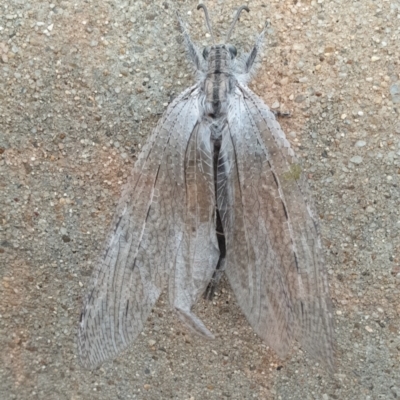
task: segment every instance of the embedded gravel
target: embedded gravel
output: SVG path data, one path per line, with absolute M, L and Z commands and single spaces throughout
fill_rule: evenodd
M 400 399 L 400 117 L 400 2 L 396 0 L 321 0 L 249 1 L 250 13 L 243 14 L 231 40 L 239 49 L 249 49 L 266 20 L 270 21 L 261 66 L 250 87 L 277 111 L 290 112 L 291 117 L 279 120 L 307 172 L 320 218 L 335 314 L 337 345 L 337 373 L 328 374 L 296 346 L 286 360 L 279 360 L 252 331 L 237 306 L 226 281 L 213 302 L 200 302 L 195 311 L 217 338 L 206 342 L 187 333 L 169 310 L 166 298 L 161 299 L 137 341 L 125 353 L 94 371 L 83 370 L 77 361 L 76 332 L 83 295 L 97 254 L 121 191 L 142 144 L 171 100 L 193 82 L 174 14 L 178 8 L 194 40 L 201 45 L 210 44 L 202 13 L 196 11 L 196 1 L 87 0 L 83 2 L 10 0 L 0 3 L 0 399 L 299 399 Z M 216 34 L 223 39 L 240 0 L 207 1 Z

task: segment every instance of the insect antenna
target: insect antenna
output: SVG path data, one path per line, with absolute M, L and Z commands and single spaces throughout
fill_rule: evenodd
M 237 11 L 235 16 L 234 20 L 233 20 L 227 35 L 225 43 L 228 43 L 236 23 L 239 18 L 242 11 L 245 10 L 248 12 L 250 11 L 248 7 L 246 5 L 242 5 Z
M 210 22 L 209 17 L 208 11 L 205 5 L 201 3 L 197 6 L 197 10 L 202 9 L 204 10 L 205 18 L 207 27 L 212 39 L 213 44 L 215 44 L 215 42 L 214 38 L 213 33 Z

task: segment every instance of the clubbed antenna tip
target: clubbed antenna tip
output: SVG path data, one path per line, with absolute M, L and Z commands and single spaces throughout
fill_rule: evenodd
M 213 33 L 210 22 L 209 17 L 208 11 L 205 5 L 201 3 L 197 6 L 197 10 L 202 9 L 203 9 L 205 16 L 206 23 L 207 27 L 212 39 L 213 43 L 214 45 L 215 43 L 215 42 L 214 38 Z
M 234 19 L 232 22 L 232 23 L 227 35 L 226 40 L 225 42 L 228 43 L 230 39 L 230 37 L 232 33 L 236 23 L 239 18 L 242 11 L 245 10 L 248 12 L 250 11 L 248 7 L 246 5 L 242 5 L 237 11 Z

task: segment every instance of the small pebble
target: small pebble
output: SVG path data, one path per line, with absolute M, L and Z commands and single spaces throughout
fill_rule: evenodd
M 391 93 L 393 103 L 400 103 L 400 83 L 395 83 L 390 86 L 390 95 Z
M 366 143 L 364 140 L 360 140 L 356 142 L 355 146 L 358 147 L 363 147 L 367 144 Z
M 300 103 L 304 101 L 306 99 L 304 95 L 299 95 L 297 96 L 296 97 L 294 101 L 297 103 Z
M 303 43 L 297 43 L 293 44 L 293 50 L 296 51 L 300 52 L 304 50 L 305 46 Z
M 357 165 L 362 163 L 363 162 L 363 158 L 360 156 L 355 156 L 351 158 L 350 161 L 351 162 L 354 164 L 358 164 Z
M 71 240 L 69 236 L 65 235 L 64 236 L 63 234 L 62 239 L 64 243 L 69 243 Z
M 274 101 L 272 105 L 271 106 L 272 109 L 276 109 L 279 108 L 280 104 L 278 101 Z

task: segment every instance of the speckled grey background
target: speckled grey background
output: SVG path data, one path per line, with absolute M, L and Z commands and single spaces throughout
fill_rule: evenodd
M 202 13 L 196 11 L 196 1 L 37 1 L 9 0 L 0 3 L 0 385 L 0 399 L 325 399 L 400 399 L 400 218 L 399 214 L 400 186 L 400 2 L 396 0 L 361 0 L 249 1 L 250 13 L 242 16 L 231 42 L 247 50 L 267 19 L 270 23 L 262 64 L 250 87 L 273 108 L 291 112 L 291 117 L 280 121 L 306 169 L 320 216 L 335 312 L 337 338 L 337 373 L 330 376 L 296 347 L 286 360 L 279 360 L 254 334 L 236 305 L 226 281 L 213 303 L 199 303 L 197 314 L 218 337 L 210 343 L 189 335 L 170 312 L 165 301 L 160 302 L 148 321 L 146 329 L 129 351 L 95 371 L 82 370 L 76 359 L 76 327 L 84 294 L 93 263 L 123 185 L 143 142 L 172 98 L 193 82 L 173 12 L 179 9 L 194 39 L 202 45 L 209 44 Z M 224 36 L 240 1 L 207 1 L 217 35 Z

